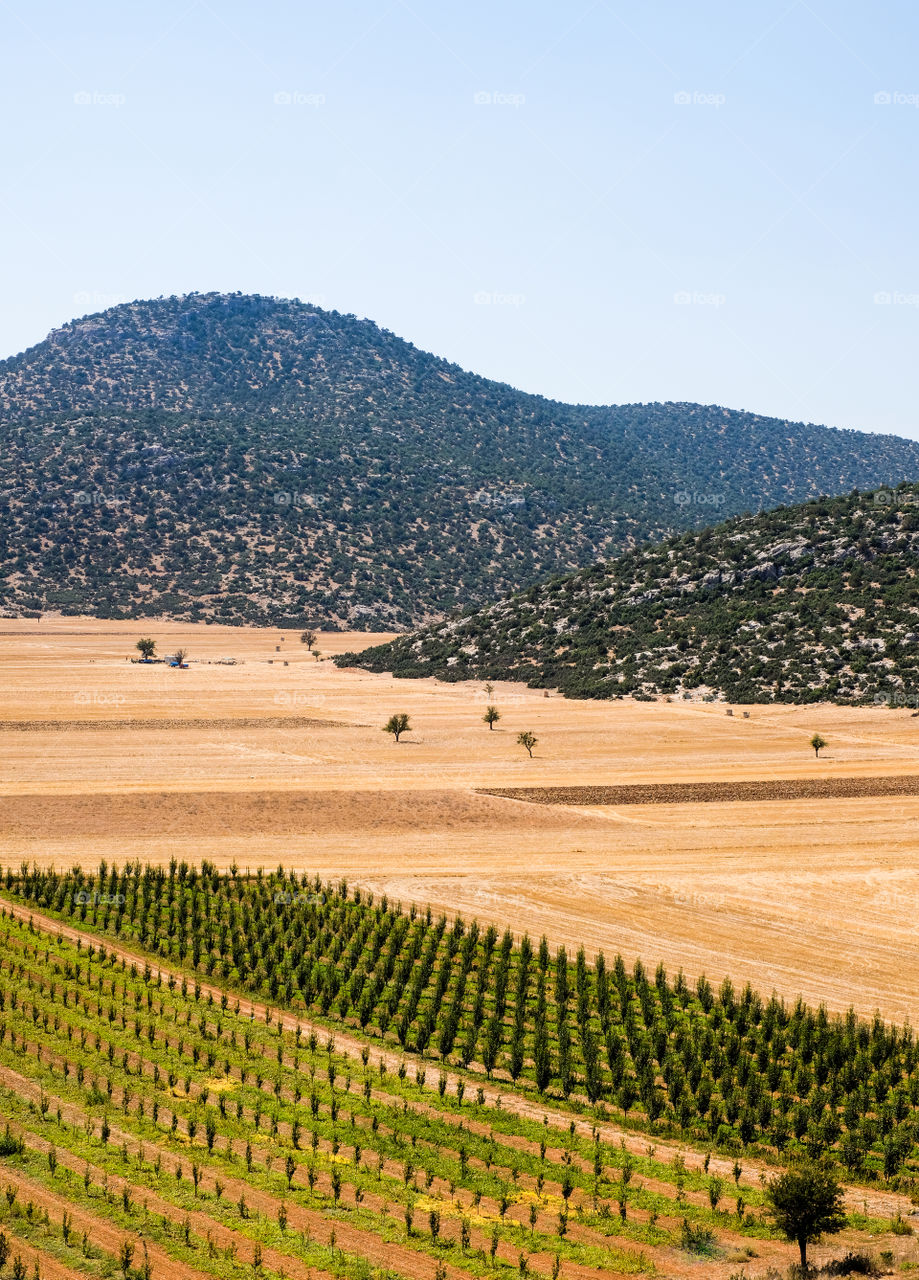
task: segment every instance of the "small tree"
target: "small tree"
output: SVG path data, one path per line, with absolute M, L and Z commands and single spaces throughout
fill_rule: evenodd
M 391 716 L 383 728 L 383 731 L 392 734 L 397 744 L 402 733 L 411 731 L 410 719 L 408 713 L 398 713 Z
M 128 1240 L 124 1240 L 120 1246 L 119 1255 L 119 1262 L 121 1270 L 127 1280 L 133 1260 L 134 1251 L 134 1247 Z
M 532 732 L 528 731 L 523 731 L 517 735 L 517 743 L 525 747 L 531 759 L 533 754 L 533 749 L 537 744 L 538 740 Z
M 316 641 L 317 637 L 316 632 L 311 629 L 305 629 L 300 636 L 300 641 L 307 645 L 308 651 L 311 651 Z
M 811 739 L 810 742 L 811 747 L 815 750 L 815 755 L 819 760 L 819 754 L 820 750 L 828 745 L 825 739 L 817 732 Z
M 188 650 L 184 648 L 178 648 L 172 657 L 179 667 L 183 667 L 185 665 L 188 654 Z
M 486 708 L 485 712 L 483 716 L 483 721 L 488 724 L 490 730 L 493 730 L 494 725 L 501 717 L 499 710 L 496 706 L 489 704 Z
M 152 659 L 155 653 L 156 641 L 151 638 L 142 638 L 137 641 L 136 646 L 137 650 L 141 653 L 143 659 L 148 660 Z
M 797 1243 L 800 1251 L 801 1269 L 806 1273 L 807 1263 L 806 1254 L 808 1244 L 819 1239 L 822 1235 L 836 1233 L 846 1224 L 842 1200 L 842 1188 L 828 1163 L 805 1159 L 766 1184 L 766 1198 L 767 1210 L 778 1228 L 788 1239 Z

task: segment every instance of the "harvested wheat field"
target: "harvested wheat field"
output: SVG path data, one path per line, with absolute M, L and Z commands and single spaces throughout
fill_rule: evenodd
M 902 1020 L 919 1016 L 919 883 L 916 834 L 919 815 L 919 723 L 908 710 L 771 707 L 734 708 L 702 703 L 573 702 L 515 685 L 498 685 L 489 700 L 479 685 L 410 681 L 336 668 L 326 657 L 374 642 L 373 635 L 320 635 L 317 661 L 292 631 L 48 618 L 0 623 L 0 854 L 5 864 L 208 858 L 221 867 L 289 866 L 347 878 L 405 901 L 426 902 L 559 942 L 614 953 L 752 983 L 759 989 Z M 130 662 L 141 635 L 156 637 L 160 654 L 180 644 L 190 651 L 187 670 Z M 380 730 L 390 713 L 405 710 L 414 726 L 398 745 Z M 515 741 L 522 728 L 538 736 L 533 760 Z M 493 732 L 481 720 L 488 700 L 502 711 Z M 816 730 L 829 741 L 818 761 L 808 743 Z

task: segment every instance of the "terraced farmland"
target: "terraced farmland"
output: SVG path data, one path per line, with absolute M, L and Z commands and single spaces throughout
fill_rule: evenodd
M 713 992 L 610 965 L 605 1018 L 599 969 L 468 926 L 409 913 L 346 891 L 276 876 L 247 878 L 178 866 L 169 871 L 132 867 L 99 873 L 7 875 L 8 908 L 0 919 L 0 1116 L 10 1126 L 0 1173 L 9 1189 L 0 1216 L 18 1257 L 32 1247 L 73 1274 L 282 1277 L 430 1277 L 682 1273 L 706 1258 L 704 1274 L 729 1276 L 751 1256 L 784 1261 L 789 1255 L 765 1221 L 759 1173 L 776 1154 L 766 1134 L 744 1131 L 751 1105 L 739 1082 L 766 1076 L 761 1092 L 790 1124 L 785 1147 L 829 1145 L 828 1117 L 857 1097 L 866 1104 L 849 1128 L 867 1143 L 857 1170 L 870 1189 L 855 1193 L 851 1230 L 883 1232 L 910 1190 L 916 1057 L 911 1035 L 760 1002 L 752 993 Z M 869 1078 L 843 1095 L 833 1058 L 851 1034 Z M 725 1059 L 716 1083 L 691 1065 L 702 1037 L 711 1035 L 710 1060 Z M 229 962 L 238 939 L 273 958 L 265 969 L 251 952 L 241 971 Z M 718 1126 L 689 1113 L 710 1080 Z M 540 1077 L 540 1015 L 544 1014 L 549 1079 Z M 618 1037 L 622 1084 L 610 1062 L 607 1029 Z M 313 976 L 313 990 L 287 986 L 302 971 Z M 751 1045 L 772 1044 L 761 1065 Z M 772 1041 L 761 1041 L 763 1023 L 772 1017 Z M 259 1001 L 273 992 L 286 1011 Z M 739 1100 L 733 1122 L 725 1102 Z

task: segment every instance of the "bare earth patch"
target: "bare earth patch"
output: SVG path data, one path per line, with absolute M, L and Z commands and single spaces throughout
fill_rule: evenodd
M 350 881 L 407 904 L 413 901 L 588 950 L 706 974 L 840 1009 L 919 1020 L 919 724 L 908 709 L 770 706 L 735 709 L 704 703 L 573 702 L 517 685 L 446 684 L 336 669 L 327 656 L 379 640 L 371 635 L 320 634 L 318 662 L 293 631 L 145 622 L 138 624 L 48 618 L 0 622 L 0 865 L 57 864 L 209 858 L 220 867 L 286 867 Z M 187 671 L 133 663 L 135 640 L 149 633 L 164 654 L 180 644 L 190 652 Z M 397 746 L 381 729 L 390 714 L 407 711 L 413 727 Z M 538 738 L 533 760 L 515 741 L 524 728 Z M 489 701 L 502 712 L 493 732 L 481 720 Z M 808 743 L 816 731 L 829 742 L 817 761 Z
M 627 805 L 801 800 L 919 795 L 919 775 L 860 778 L 797 779 L 698 783 L 665 783 L 649 785 L 558 787 L 478 788 L 479 793 L 546 805 L 612 806 Z

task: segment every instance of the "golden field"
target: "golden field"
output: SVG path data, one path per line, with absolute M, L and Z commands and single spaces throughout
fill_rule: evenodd
M 716 704 L 574 702 L 511 684 L 498 684 L 492 699 L 503 714 L 493 732 L 480 719 L 487 700 L 481 685 L 412 681 L 337 669 L 327 657 L 380 639 L 366 634 L 319 636 L 320 662 L 310 657 L 295 631 L 48 618 L 0 623 L 0 861 L 17 866 L 24 859 L 65 865 L 113 860 L 210 859 L 221 866 L 283 865 L 348 879 L 401 899 L 469 914 L 561 943 L 625 955 L 754 984 L 759 989 L 902 1020 L 919 1018 L 919 797 L 564 807 L 479 795 L 475 788 L 919 775 L 919 722 L 907 710 L 753 706 L 748 720 Z M 133 664 L 134 642 L 142 634 L 156 637 L 161 654 L 180 644 L 190 650 L 188 670 Z M 397 745 L 380 728 L 393 711 L 410 713 L 414 731 Z M 527 728 L 540 739 L 532 761 L 514 739 Z M 818 762 L 807 742 L 816 730 L 830 742 Z

